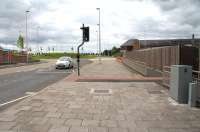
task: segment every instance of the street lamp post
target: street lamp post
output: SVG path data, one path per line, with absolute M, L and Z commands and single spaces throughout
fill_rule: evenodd
M 98 33 L 99 37 L 99 62 L 101 62 L 101 25 L 100 21 L 101 23 L 100 18 L 100 14 L 101 16 L 100 12 L 100 8 L 96 8 L 99 12 L 99 23 L 97 24 L 99 27 L 99 35 Z
M 38 55 L 40 51 L 39 48 L 39 31 L 40 27 L 38 25 L 37 30 L 37 49 Z
M 28 46 L 28 19 L 27 21 L 28 17 L 28 13 L 31 11 L 28 10 L 24 13 L 26 13 L 26 43 L 27 57 L 27 64 L 29 60 L 28 55 L 28 49 L 29 51 Z
M 97 43 L 96 47 L 97 45 L 96 49 L 97 47 L 96 52 L 98 56 L 99 53 L 99 46 L 98 37 L 99 39 L 98 31 L 96 31 L 97 39 Z

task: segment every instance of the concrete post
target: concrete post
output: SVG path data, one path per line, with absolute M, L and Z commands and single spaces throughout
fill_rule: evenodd
M 188 104 L 190 107 L 195 107 L 196 106 L 197 96 L 197 83 L 189 83 L 189 91 Z

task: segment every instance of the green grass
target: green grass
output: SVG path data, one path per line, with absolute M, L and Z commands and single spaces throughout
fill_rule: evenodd
M 28 58 L 29 63 L 38 62 L 40 62 L 40 59 L 36 57 L 32 56 L 29 56 L 29 60 Z
M 31 58 L 36 60 L 45 59 L 58 59 L 60 57 L 64 56 L 68 56 L 74 58 L 78 57 L 77 56 L 77 54 L 73 53 L 44 53 L 46 54 L 35 55 L 31 55 Z M 90 59 L 98 57 L 96 55 L 80 54 L 80 58 Z

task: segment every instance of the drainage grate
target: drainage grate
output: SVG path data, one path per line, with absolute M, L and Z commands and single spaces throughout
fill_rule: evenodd
M 162 94 L 162 92 L 160 91 L 148 91 L 149 94 Z
M 132 84 L 131 84 L 127 87 L 136 87 L 136 85 Z
M 91 89 L 90 93 L 92 94 L 99 95 L 108 95 L 112 94 L 112 90 L 110 89 Z
M 104 93 L 105 94 L 109 93 L 109 90 L 94 90 L 94 93 L 98 93 L 103 94 Z

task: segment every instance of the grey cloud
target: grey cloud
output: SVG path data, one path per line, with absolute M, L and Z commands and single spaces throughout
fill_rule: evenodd
M 200 31 L 200 2 L 199 0 L 152 0 L 152 1 L 156 6 L 160 8 L 161 12 L 161 18 L 163 17 L 166 19 L 158 19 L 154 17 L 148 17 L 136 22 L 136 24 L 132 30 L 133 35 L 132 33 L 128 36 L 133 36 L 137 38 L 186 38 L 190 37 L 193 33 L 197 35 L 198 38 L 200 35 L 199 31 Z
M 20 30 L 24 30 L 21 28 L 24 27 L 25 23 L 25 12 L 29 7 L 30 9 L 30 5 L 21 0 L 14 0 L 16 1 L 10 0 L 2 0 L 0 6 L 0 25 L 1 31 L 5 31 L 0 34 L 8 34 L 8 36 L 3 38 L 0 38 L 1 41 L 5 41 L 11 43 L 15 43 Z
M 10 0 L 1 0 L 0 9 L 0 34 L 5 34 L 2 36 L 7 36 L 5 37 L 0 37 L 0 42 L 4 42 L 8 43 L 15 44 L 20 31 L 21 32 L 23 32 L 24 37 L 25 29 L 25 13 L 26 9 L 32 11 L 29 13 L 28 20 L 28 26 L 29 40 L 32 44 L 37 42 L 45 44 L 48 40 L 52 40 L 57 42 L 59 43 L 63 43 L 68 39 L 70 39 L 65 36 L 69 36 L 71 38 L 75 38 L 75 36 L 70 34 L 65 34 L 61 33 L 55 28 L 52 25 L 48 24 L 42 26 L 40 30 L 39 37 L 37 37 L 36 30 L 38 26 L 41 26 L 33 19 L 42 13 L 46 11 L 49 11 L 48 5 L 51 3 L 61 3 L 64 1 L 62 0 L 56 0 L 58 1 L 52 0 L 28 0 L 30 1 L 26 2 L 23 0 L 14 0 L 16 1 Z
M 157 20 L 157 19 L 153 17 L 150 17 L 143 19 L 137 22 L 137 23 L 132 30 L 132 34 L 128 35 L 135 38 L 144 39 L 150 39 L 159 38 L 163 39 L 172 38 L 190 38 L 193 33 L 197 33 L 197 30 L 192 27 L 193 26 L 177 24 L 173 25 L 174 24 L 170 25 L 172 23 L 169 21 L 161 20 Z
M 169 19 L 169 21 L 175 22 L 181 25 L 190 25 L 195 28 L 198 28 L 196 27 L 200 26 L 200 8 L 200 1 L 198 0 L 155 0 L 154 3 L 159 6 L 162 12 L 162 13 L 166 15 L 166 14 L 170 16 Z
M 78 38 L 74 35 L 72 35 L 68 33 L 61 33 L 57 32 L 53 33 L 44 31 L 40 31 L 38 37 L 35 32 L 35 36 L 33 33 L 32 36 L 32 37 L 28 39 L 33 43 L 38 43 L 38 42 L 45 45 L 46 44 L 48 44 L 49 40 L 53 41 L 55 43 L 64 44 L 71 40 L 77 39 Z
M 186 10 L 189 8 L 189 9 L 193 7 L 199 7 L 200 5 L 200 1 L 198 0 L 153 0 L 151 1 L 158 5 L 161 9 L 161 10 L 166 11 L 172 11 L 177 9 L 181 9 Z
M 39 42 L 43 45 L 47 45 L 51 42 L 65 45 L 69 45 L 78 41 L 80 36 L 73 34 L 73 30 L 68 27 L 61 31 L 52 26 L 51 23 L 43 25 L 40 25 L 33 19 L 42 13 L 50 10 L 54 10 L 53 8 L 49 8 L 49 4 L 58 3 L 62 3 L 64 0 L 31 0 L 27 3 L 22 0 L 1 0 L 0 9 L 0 42 L 15 43 L 20 31 L 25 33 L 25 11 L 30 10 L 31 12 L 29 16 L 29 37 L 30 43 L 35 43 Z M 142 19 L 132 19 L 134 26 L 130 24 L 130 29 L 132 26 L 132 31 L 122 34 L 120 31 L 112 34 L 116 38 L 124 40 L 128 39 L 132 37 L 139 38 L 143 38 L 144 36 L 147 38 L 171 38 L 178 37 L 176 38 L 185 37 L 190 37 L 193 32 L 199 34 L 200 28 L 200 0 L 151 0 L 161 11 L 161 19 L 163 16 L 167 16 L 167 20 L 162 20 L 151 17 L 146 18 Z M 86 25 L 92 26 L 96 25 L 99 19 L 89 15 L 87 16 L 77 18 L 76 22 L 84 22 L 88 24 Z M 118 21 L 120 15 L 116 11 L 111 15 L 116 16 L 115 21 L 110 20 L 103 20 L 103 22 L 112 22 L 112 26 L 115 27 L 119 26 Z M 39 39 L 36 34 L 36 26 L 41 26 L 39 33 Z M 143 3 L 150 0 L 127 0 L 130 1 L 140 1 Z M 111 39 L 109 42 L 113 44 Z M 140 15 L 138 12 L 138 17 Z M 113 30 L 109 32 L 114 32 Z
M 180 5 L 181 0 L 176 0 L 178 1 L 174 0 L 151 0 L 154 2 L 159 6 L 160 6 L 160 8 L 164 11 L 171 11 L 179 7 Z M 182 2 L 181 5 L 182 7 Z
M 160 9 L 161 16 L 158 20 L 156 17 L 147 17 L 143 19 L 134 19 L 131 21 L 138 21 L 133 23 L 135 24 L 133 25 L 132 26 L 132 32 L 130 32 L 126 34 L 121 35 L 119 32 L 119 34 L 115 34 L 115 36 L 119 36 L 124 39 L 137 38 L 146 38 L 144 39 L 150 38 L 154 39 L 155 38 L 186 38 L 190 37 L 193 33 L 197 35 L 197 37 L 200 37 L 200 8 L 200 0 L 141 0 L 141 2 L 145 3 L 152 2 L 159 9 Z M 136 0 L 127 0 L 129 1 L 134 1 Z M 140 17 L 139 15 L 138 13 L 138 17 Z
M 77 22 L 81 22 L 86 24 L 89 25 L 97 25 L 98 21 L 98 20 L 97 16 L 96 18 L 92 16 L 85 16 L 83 17 L 82 17 L 76 20 Z

